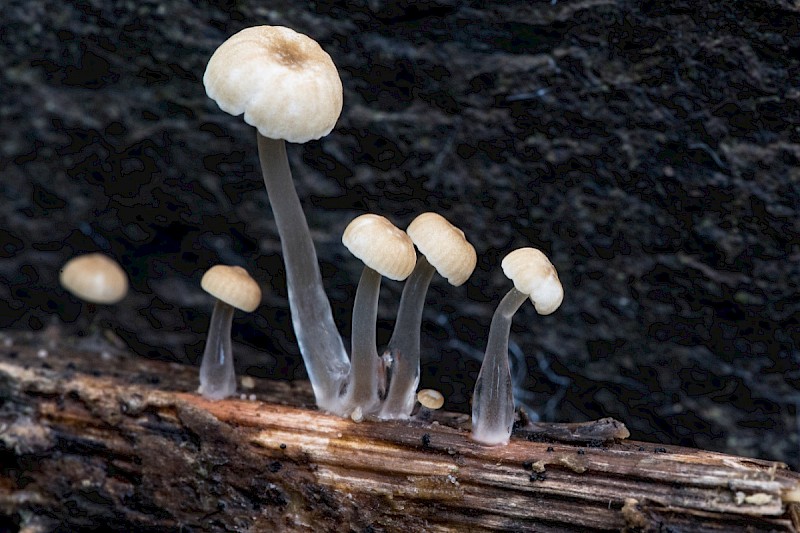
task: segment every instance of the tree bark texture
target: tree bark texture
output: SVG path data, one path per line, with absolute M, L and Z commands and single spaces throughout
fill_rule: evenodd
M 7 338 L 0 349 L 0 531 L 89 531 L 101 526 L 109 530 L 164 531 L 543 531 L 582 530 L 673 531 L 797 531 L 800 476 L 781 463 L 737 457 L 693 449 L 629 441 L 623 424 L 609 419 L 586 424 L 519 425 L 508 447 L 483 447 L 469 440 L 466 415 L 421 413 L 411 422 L 357 422 L 316 412 L 307 384 L 248 379 L 239 387 L 246 397 L 213 402 L 196 395 L 197 368 L 149 360 L 119 352 L 100 353 L 70 348 L 68 340 L 44 348 L 44 341 Z

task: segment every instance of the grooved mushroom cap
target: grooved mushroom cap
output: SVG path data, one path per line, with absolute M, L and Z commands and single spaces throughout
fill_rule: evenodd
M 242 311 L 251 312 L 257 308 L 261 300 L 261 289 L 245 269 L 237 266 L 215 265 L 204 274 L 201 280 L 201 288 L 216 298 Z
M 229 38 L 216 50 L 209 61 L 203 79 L 207 94 L 222 110 L 235 116 L 244 113 L 244 121 L 257 128 L 264 137 L 302 143 L 327 135 L 332 129 L 342 110 L 342 85 L 336 68 L 328 54 L 313 40 L 288 28 L 277 26 L 258 26 L 244 29 Z
M 342 241 L 349 251 L 366 265 L 386 277 L 395 280 L 403 280 L 409 276 L 413 270 L 416 263 L 416 255 L 413 243 L 407 234 L 396 227 L 384 217 L 372 214 L 365 214 L 354 219 L 346 228 L 343 234 Z
M 516 289 L 521 292 L 528 295 L 533 303 L 537 312 L 542 315 L 552 314 L 561 304 L 564 296 L 563 289 L 556 270 L 544 253 L 534 248 L 523 248 L 512 251 L 504 258 L 501 264 L 505 275 L 512 280 Z
M 98 304 L 115 304 L 124 298 L 128 290 L 128 277 L 116 261 L 100 253 L 91 253 L 70 259 L 61 269 L 59 277 L 60 284 L 73 295 L 85 301 Z
M 408 227 L 406 231 L 416 246 L 434 268 L 454 286 L 459 286 L 465 282 L 475 269 L 477 257 L 474 247 L 467 241 L 463 232 L 440 215 L 432 212 L 426 212 L 416 217 Z
M 422 389 L 417 394 L 417 399 L 423 407 L 433 410 L 439 410 L 444 404 L 444 396 L 439 392 L 432 389 Z

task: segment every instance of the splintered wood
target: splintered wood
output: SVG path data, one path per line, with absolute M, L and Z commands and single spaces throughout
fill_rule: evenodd
M 83 529 L 102 525 L 110 530 L 297 531 L 567 531 L 797 531 L 800 476 L 782 464 L 672 446 L 629 441 L 623 424 L 609 419 L 581 424 L 521 424 L 507 447 L 483 447 L 469 440 L 467 416 L 450 413 L 425 413 L 426 420 L 358 423 L 316 411 L 307 385 L 249 379 L 247 397 L 213 402 L 196 395 L 198 369 L 144 359 L 119 352 L 101 354 L 61 345 L 44 350 L 34 342 L 19 340 L 0 345 L 0 527 L 14 526 L 26 531 Z

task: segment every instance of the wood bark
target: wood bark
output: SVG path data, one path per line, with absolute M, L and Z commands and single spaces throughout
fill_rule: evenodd
M 781 463 L 627 440 L 624 425 L 609 419 L 586 424 L 524 425 L 505 447 L 484 447 L 470 441 L 465 415 L 424 413 L 407 422 L 355 422 L 315 411 L 307 384 L 248 379 L 240 389 L 246 397 L 211 403 L 196 394 L 197 368 L 145 359 L 120 352 L 93 353 L 62 339 L 46 347 L 43 340 L 6 337 L 0 348 L 0 531 L 88 531 L 93 529 L 151 531 L 529 531 L 603 530 L 650 531 L 797 531 L 800 520 L 800 476 Z

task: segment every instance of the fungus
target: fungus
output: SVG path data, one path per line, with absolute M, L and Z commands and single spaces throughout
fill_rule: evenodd
M 419 402 L 424 408 L 432 410 L 439 410 L 444 404 L 444 398 L 441 393 L 433 389 L 422 389 L 417 393 L 416 397 Z
M 555 268 L 541 251 L 533 248 L 521 248 L 510 253 L 502 260 L 502 268 L 506 276 L 513 282 L 514 286 L 500 302 L 492 318 L 484 359 L 476 382 L 472 405 L 472 439 L 487 445 L 498 445 L 507 443 L 510 438 L 514 416 L 514 404 L 512 383 L 508 359 L 508 340 L 513 316 L 526 299 L 530 298 L 539 314 L 546 315 L 556 311 L 563 299 L 563 291 Z
M 440 215 L 430 212 L 416 216 L 407 229 L 407 233 L 421 254 L 414 270 L 406 282 L 402 294 L 394 331 L 390 339 L 387 349 L 392 361 L 388 392 L 379 416 L 383 418 L 407 418 L 413 409 L 416 389 L 419 382 L 420 364 L 420 332 L 424 302 L 432 276 L 437 271 L 454 286 L 459 286 L 467 280 L 474 270 L 477 260 L 475 249 L 466 239 L 463 232 Z
M 261 291 L 258 285 L 243 268 L 236 266 L 216 265 L 209 269 L 201 278 L 201 288 L 216 298 L 211 318 L 208 335 L 200 369 L 200 385 L 198 392 L 208 399 L 220 400 L 236 393 L 236 380 L 231 343 L 231 327 L 234 310 L 239 309 L 246 312 L 254 312 L 261 300 Z
M 90 253 L 70 259 L 62 268 L 59 276 L 59 280 L 62 287 L 80 299 L 95 304 L 114 304 L 120 301 L 126 296 L 128 289 L 128 280 L 127 276 L 119 264 L 108 256 L 98 253 Z
M 293 183 L 284 141 L 301 143 L 327 135 L 332 129 L 342 109 L 342 84 L 330 56 L 311 38 L 284 27 L 260 26 L 242 30 L 223 43 L 210 58 L 203 80 L 208 95 L 223 110 L 235 116 L 244 114 L 244 121 L 257 128 L 257 143 L 264 180 L 280 238 L 286 270 L 288 295 L 293 326 L 318 405 L 323 410 L 334 410 L 342 386 L 349 372 L 350 363 L 333 319 L 329 301 L 324 290 L 312 238 Z
M 433 389 L 421 389 L 416 395 L 416 399 L 420 405 L 420 409 L 416 412 L 415 417 L 418 421 L 429 421 L 434 411 L 440 409 L 444 404 L 444 397 L 440 392 Z
M 383 216 L 367 214 L 355 218 L 345 229 L 342 241 L 351 253 L 365 263 L 357 289 L 353 308 L 351 342 L 351 370 L 342 404 L 342 411 L 356 420 L 375 411 L 379 402 L 379 359 L 376 347 L 376 324 L 378 300 L 382 275 L 397 281 L 407 278 L 415 267 L 416 257 L 413 243 L 406 233 L 396 227 Z

